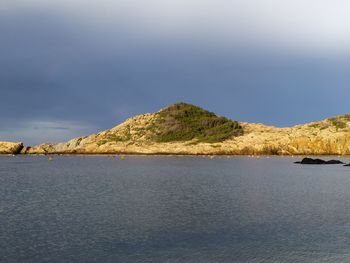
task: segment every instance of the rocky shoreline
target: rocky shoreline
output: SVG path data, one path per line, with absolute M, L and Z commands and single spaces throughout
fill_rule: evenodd
M 219 146 L 205 145 L 198 145 L 194 147 L 189 147 L 185 145 L 177 144 L 140 145 L 136 146 L 126 145 L 119 146 L 117 145 L 111 146 L 102 149 L 98 147 L 94 148 L 83 148 L 69 149 L 65 148 L 61 149 L 57 149 L 55 144 L 42 145 L 33 147 L 25 147 L 22 143 L 4 142 L 0 142 L 0 155 L 10 155 L 8 154 L 17 155 L 147 155 L 191 155 L 195 156 L 208 155 L 216 155 L 220 156 L 224 155 L 239 156 L 307 156 L 350 156 L 350 152 L 320 150 L 319 148 L 312 149 L 312 145 L 304 148 L 299 147 L 298 150 L 291 149 L 289 145 L 277 147 L 273 145 L 266 144 L 262 145 L 247 145 L 243 148 L 239 148 L 228 145 L 228 148 L 224 143 Z
M 20 154 L 23 148 L 24 148 L 23 143 L 19 142 L 1 142 L 0 140 L 0 154 Z
M 292 154 L 284 152 L 285 153 L 272 153 L 269 151 L 257 151 L 253 148 L 248 151 L 245 149 L 242 151 L 228 151 L 219 150 L 221 151 L 205 150 L 197 151 L 193 149 L 186 151 L 165 151 L 167 150 L 159 151 L 152 151 L 149 149 L 143 149 L 139 151 L 120 151 L 116 150 L 100 151 L 73 150 L 71 151 L 58 151 L 48 150 L 44 148 L 38 147 L 25 147 L 22 143 L 4 142 L 0 142 L 0 155 L 68 155 L 78 155 L 82 156 L 93 155 L 130 155 L 153 156 L 207 156 L 211 155 L 220 156 L 250 156 L 248 157 L 257 156 L 255 157 L 264 156 L 291 156 L 295 157 L 316 156 L 350 156 L 350 154 L 342 154 L 331 152 L 327 152 L 319 153 L 319 151 L 313 153 L 311 150 L 309 154 L 300 153 L 296 153 Z

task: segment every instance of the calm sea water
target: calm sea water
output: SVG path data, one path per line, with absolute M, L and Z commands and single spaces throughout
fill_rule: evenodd
M 341 166 L 304 166 L 292 164 L 296 159 L 279 157 L 258 159 L 238 157 L 209 159 L 202 157 L 129 157 L 122 161 L 115 157 L 101 156 L 70 157 L 57 155 L 51 162 L 45 157 L 19 156 L 15 157 L 0 157 L 0 262 L 202 262 L 350 262 L 350 168 Z

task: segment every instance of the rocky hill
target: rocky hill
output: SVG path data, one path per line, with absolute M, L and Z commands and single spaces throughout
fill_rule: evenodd
M 184 103 L 177 103 L 155 113 L 136 116 L 113 128 L 93 135 L 76 138 L 65 143 L 51 144 L 44 144 L 33 147 L 26 147 L 22 149 L 22 153 L 33 154 L 48 154 L 52 153 L 73 154 L 222 154 L 255 155 L 271 154 L 282 155 L 345 155 L 350 154 L 350 115 L 339 116 L 312 123 L 286 128 L 280 128 L 258 124 L 233 121 L 192 105 Z

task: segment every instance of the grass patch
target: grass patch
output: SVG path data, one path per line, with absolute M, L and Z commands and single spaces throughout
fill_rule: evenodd
M 350 114 L 346 114 L 342 116 L 346 121 L 350 121 Z
M 154 140 L 158 142 L 188 141 L 194 139 L 198 142 L 204 142 L 211 143 L 220 142 L 235 136 L 243 135 L 243 130 L 237 121 L 230 120 L 224 117 L 220 117 L 211 112 L 190 104 L 184 103 L 177 103 L 159 112 L 159 119 L 148 129 L 156 131 L 155 134 Z
M 312 124 L 310 124 L 309 127 L 314 128 L 320 128 L 320 124 L 316 123 Z
M 97 142 L 98 146 L 100 146 L 110 142 L 126 142 L 131 140 L 132 138 L 130 130 L 130 126 L 128 125 L 124 131 L 122 135 L 118 135 L 111 133 L 105 135 L 102 139 Z
M 336 117 L 334 118 L 330 118 L 329 120 L 336 129 L 343 129 L 347 127 L 347 126 L 346 122 L 342 121 L 340 118 L 336 118 Z

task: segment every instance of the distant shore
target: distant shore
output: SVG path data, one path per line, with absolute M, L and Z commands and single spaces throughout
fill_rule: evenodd
M 154 113 L 147 113 L 130 118 L 113 128 L 93 134 L 72 139 L 66 142 L 58 143 L 46 143 L 31 147 L 25 147 L 23 143 L 5 142 L 0 142 L 0 154 L 38 154 L 89 155 L 192 155 L 197 156 L 208 155 L 219 156 L 223 155 L 240 156 L 345 156 L 350 155 L 350 114 L 335 117 L 292 127 L 280 128 L 257 123 L 252 123 L 232 121 L 196 106 L 184 103 L 178 103 Z

